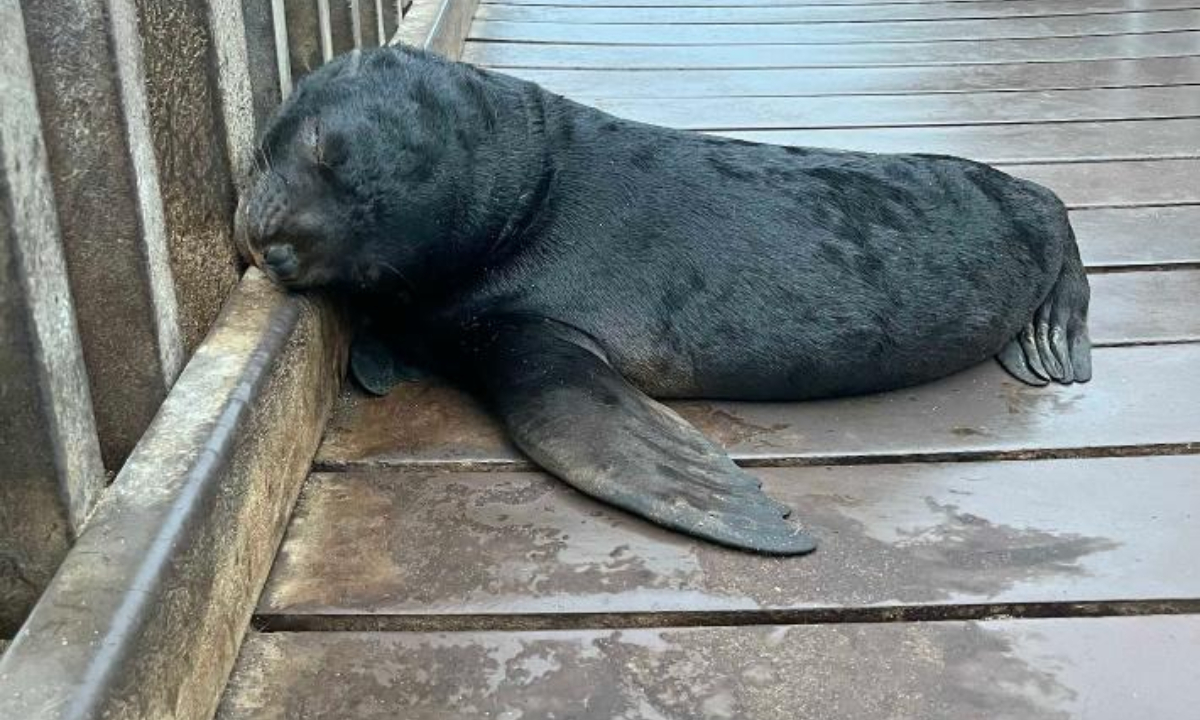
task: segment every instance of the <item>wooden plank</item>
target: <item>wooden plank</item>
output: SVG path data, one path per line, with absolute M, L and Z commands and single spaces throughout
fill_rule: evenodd
M 811 24 L 684 24 L 676 22 L 660 24 L 591 24 L 540 22 L 477 21 L 472 25 L 470 39 L 497 41 L 595 45 L 695 45 L 830 44 L 949 41 L 1151 34 L 1172 31 L 1197 29 L 1200 25 L 1200 12 L 1189 8 L 1158 12 L 1056 17 L 1007 18 L 1003 19 L 863 23 L 859 22 Z
M 1001 620 L 982 622 L 499 633 L 270 633 L 250 637 L 218 716 L 222 720 L 303 718 L 307 720 L 427 720 L 471 718 L 570 718 L 574 720 L 736 718 L 794 720 L 798 718 L 964 720 L 1127 720 L 1131 718 L 1179 719 L 1192 717 L 1200 697 L 1200 669 L 1194 659 L 1200 639 L 1200 620 L 1194 617 L 1142 617 L 1079 620 Z
M 1186 159 L 1173 160 L 1029 165 L 1003 165 L 1003 169 L 1016 176 L 1035 181 L 1055 190 L 1070 208 L 1099 207 L 1130 207 L 1144 205 L 1171 205 L 1200 203 L 1200 161 Z
M 1196 0 L 1143 0 L 1132 7 L 1128 0 L 1060 0 L 1052 3 L 1005 0 L 970 3 L 905 4 L 879 4 L 867 6 L 782 5 L 751 7 L 729 5 L 718 7 L 687 7 L 687 2 L 679 0 L 665 7 L 623 7 L 618 10 L 589 4 L 568 6 L 546 5 L 528 6 L 505 4 L 483 4 L 476 16 L 476 20 L 597 24 L 743 24 L 914 21 L 934 21 L 946 19 L 985 19 L 1015 17 L 1055 17 L 1146 12 L 1196 7 Z
M 1085 262 L 1092 268 L 1134 267 L 1145 265 L 1200 264 L 1200 233 L 1196 230 L 1200 225 L 1200 206 L 1179 206 L 1175 207 L 1113 208 L 1073 211 L 1071 219 Z
M 730 70 L 582 70 L 521 68 L 510 71 L 552 91 L 584 101 L 596 98 L 642 98 L 851 95 L 1043 90 L 1200 84 L 1200 57 L 1184 57 L 1021 64 L 965 65 L 955 66 L 797 69 L 774 68 Z
M 1200 406 L 1200 383 L 1193 368 L 1200 367 L 1199 344 L 1098 348 L 1094 353 L 1095 379 L 1089 384 L 1035 388 L 1020 385 L 991 361 L 948 378 L 906 390 L 852 398 L 796 403 L 756 403 L 697 400 L 670 404 L 742 464 L 862 462 L 869 459 L 1043 457 L 1080 453 L 1101 454 L 1187 449 L 1200 443 L 1195 408 Z M 348 393 L 337 406 L 316 459 L 318 467 L 530 467 L 496 424 L 467 396 L 440 383 L 405 384 L 384 398 L 370 400 Z M 1098 298 L 1096 313 L 1102 313 L 1105 302 Z
M 1108 338 L 1121 338 L 1120 342 L 1129 344 L 1175 342 L 1190 342 L 1200 340 L 1200 270 L 1175 270 L 1167 271 L 1105 274 L 1093 275 L 1090 279 L 1092 294 L 1090 313 L 1090 331 L 1101 341 Z
M 619 116 L 643 122 L 686 129 L 729 130 L 970 125 L 1195 117 L 1200 114 L 1200 90 L 1193 86 L 1120 89 L 1087 89 L 1028 92 L 961 93 L 941 95 L 900 96 L 861 96 L 851 101 L 838 97 L 677 98 L 668 103 L 658 99 L 602 99 L 593 101 L 593 106 Z
M 392 40 L 396 42 L 423 49 L 453 60 L 460 59 L 466 37 L 479 0 L 429 0 L 417 4 L 405 12 L 397 34 Z
M 858 8 L 869 13 L 877 8 L 892 6 L 924 6 L 935 8 L 950 4 L 968 4 L 972 7 L 985 7 L 995 4 L 994 0 L 792 0 L 489 0 L 486 4 L 490 6 L 510 5 L 515 6 L 587 7 L 610 8 L 669 7 L 833 7 Z M 1031 12 L 1040 6 L 1051 5 L 1055 7 L 1059 5 L 1068 6 L 1071 1 L 1048 3 L 1044 0 L 1003 0 L 1003 4 L 1012 6 L 1012 10 L 1019 12 Z
M 1200 118 L 1154 121 L 1116 121 L 1046 124 L 1010 124 L 1006 125 L 794 130 L 714 131 L 720 135 L 774 144 L 834 148 L 871 152 L 894 153 L 920 152 L 962 156 L 990 163 L 1051 163 L 1085 161 L 1090 162 L 1163 158 L 1192 158 L 1200 156 Z
M 700 613 L 715 624 L 749 612 L 788 611 L 795 622 L 831 618 L 831 610 L 848 610 L 860 617 L 910 617 L 955 616 L 955 606 L 991 605 L 990 613 L 1027 614 L 1046 604 L 1163 601 L 1200 598 L 1200 572 L 1181 571 L 1200 539 L 1194 515 L 1200 504 L 1200 455 L 970 463 L 868 465 L 754 470 L 772 496 L 793 507 L 799 523 L 821 543 L 812 556 L 780 559 L 731 550 L 663 529 L 602 504 L 541 473 L 366 472 L 311 475 L 259 603 L 258 615 L 282 627 L 316 627 L 313 618 L 331 616 L 329 630 L 365 626 L 336 619 L 351 616 L 396 617 L 384 627 L 414 628 L 413 617 L 451 616 L 546 615 L 541 626 L 569 626 L 571 616 L 602 614 L 660 615 L 654 623 L 679 624 Z
M 467 41 L 462 58 L 471 63 L 500 68 L 531 67 L 568 68 L 625 68 L 650 69 L 695 68 L 841 67 L 906 66 L 1078 61 L 1083 60 L 1186 56 L 1200 54 L 1200 31 L 1184 31 L 1147 35 L 983 41 L 979 42 L 905 43 L 835 46 L 767 45 L 719 47 L 666 46 L 658 47 L 585 46 Z

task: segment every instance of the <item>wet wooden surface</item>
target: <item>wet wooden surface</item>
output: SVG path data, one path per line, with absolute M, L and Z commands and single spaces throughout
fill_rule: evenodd
M 885 3 L 842 5 L 796 2 L 777 3 L 761 2 L 723 2 L 707 7 L 697 2 L 663 2 L 660 7 L 647 6 L 637 7 L 635 2 L 592 2 L 577 4 L 544 1 L 531 7 L 509 2 L 483 3 L 476 16 L 477 27 L 491 21 L 597 24 L 716 24 L 761 25 L 777 23 L 876 23 L 902 21 L 965 20 L 1090 16 L 1106 14 L 1137 15 L 1148 12 L 1196 8 L 1195 0 L 1143 0 L 1133 5 L 1127 0 L 1059 0 L 1055 2 L 1030 2 L 1026 0 L 991 0 L 984 2 Z M 617 12 L 605 4 L 621 6 Z
M 615 115 L 653 124 L 697 130 L 745 128 L 774 129 L 929 126 L 934 125 L 985 125 L 1015 123 L 1056 123 L 1124 119 L 1143 120 L 1200 116 L 1200 88 L 1193 86 L 1166 87 L 1050 90 L 1033 93 L 961 93 L 908 96 L 863 96 L 850 101 L 843 97 L 677 98 L 666 104 L 660 99 L 598 99 L 591 104 Z
M 1158 0 L 505 0 L 482 4 L 465 57 L 543 83 L 554 91 L 628 117 L 760 141 L 888 152 L 938 152 L 982 159 L 1053 188 L 1066 200 L 1091 279 L 1095 380 L 1083 386 L 1032 388 L 1018 384 L 991 362 L 925 386 L 872 396 L 803 403 L 675 402 L 676 408 L 763 480 L 822 544 L 814 555 L 788 559 L 761 558 L 690 540 L 590 500 L 532 467 L 470 398 L 435 381 L 405 385 L 381 400 L 346 392 L 333 418 L 273 570 L 221 713 L 221 718 L 754 718 L 942 719 L 1191 718 L 1200 704 L 1200 576 L 1191 557 L 1200 540 L 1200 195 L 1200 1 Z
M 805 467 L 755 470 L 772 496 L 793 507 L 800 524 L 822 544 L 818 552 L 807 558 L 765 558 L 697 542 L 596 503 L 541 473 L 350 472 L 313 475 L 308 484 L 258 609 L 275 626 L 295 616 L 384 617 L 406 626 L 436 625 L 443 616 L 537 615 L 537 622 L 567 627 L 581 613 L 663 614 L 650 622 L 678 624 L 671 616 L 707 613 L 709 620 L 746 611 L 789 610 L 800 621 L 807 611 L 840 609 L 900 612 L 919 606 L 1004 605 L 1010 613 L 1029 612 L 1017 606 L 1128 601 L 1162 601 L 1200 597 L 1200 570 L 1189 560 L 1200 543 L 1200 455 L 1027 461 Z
M 1140 446 L 1175 448 L 1200 444 L 1200 425 L 1195 408 L 1200 407 L 1200 386 L 1194 370 L 1200 366 L 1200 344 L 1187 344 L 1098 349 L 1094 355 L 1096 377 L 1105 381 L 1067 387 L 1030 388 L 1011 379 L 993 362 L 927 385 L 877 395 L 802 403 L 676 402 L 671 405 L 744 463 L 797 462 L 851 462 L 869 458 L 1038 455 L 1135 451 Z M 321 468 L 451 466 L 523 467 L 525 462 L 496 423 L 463 394 L 438 382 L 405 385 L 384 399 L 370 399 L 352 391 L 344 395 L 331 420 L 316 461 Z
M 913 12 L 928 13 L 938 16 L 983 12 L 994 12 L 998 6 L 1005 6 L 1004 16 L 1050 14 L 1102 5 L 1094 0 L 1058 0 L 1051 2 L 1044 0 L 493 0 L 488 1 L 483 6 L 551 6 L 569 8 L 620 8 L 663 7 L 676 8 L 681 6 L 702 8 L 777 7 L 793 7 L 810 8 L 812 12 L 861 12 L 863 17 L 873 17 L 880 13 Z M 1132 4 L 1127 0 L 1123 3 L 1106 3 L 1110 8 L 1117 7 L 1120 12 L 1129 12 L 1135 9 L 1172 6 L 1164 4 L 1165 0 L 1139 0 Z M 967 6 L 960 8 L 946 8 L 951 4 Z
M 1070 208 L 1155 206 L 1168 205 L 1195 205 L 1200 203 L 1200 159 L 1081 163 L 1000 165 L 1010 174 L 1037 182 L 1055 190 Z
M 774 144 L 822 147 L 885 153 L 921 152 L 962 156 L 994 164 L 1062 163 L 1145 159 L 1183 159 L 1200 157 L 1200 118 L 1182 118 L 1155 122 L 1135 121 L 1076 122 L 1047 124 L 1021 123 L 990 125 L 879 127 L 862 127 L 825 129 L 715 130 L 712 134 Z M 1199 95 L 1200 88 L 1191 88 Z
M 518 74 L 551 90 L 587 103 L 598 98 L 655 98 L 704 97 L 865 95 L 876 94 L 918 94 L 999 91 L 1020 91 L 1117 87 L 1145 87 L 1196 84 L 1200 79 L 1200 57 L 1190 56 L 1125 60 L 937 66 L 802 69 L 792 68 L 637 70 L 607 67 L 588 70 L 522 68 Z
M 756 720 L 919 718 L 923 720 L 1061 720 L 1065 718 L 1182 720 L 1193 717 L 1200 698 L 1200 666 L 1193 661 L 1200 641 L 1200 619 L 1191 616 L 1090 619 L 665 629 L 455 633 L 274 633 L 250 637 L 218 717 L 222 720 L 261 719 L 430 720 L 447 718 L 612 720 L 616 718 L 655 720 L 739 719 Z
M 1147 265 L 1197 264 L 1200 257 L 1200 205 L 1170 207 L 1120 208 L 1086 210 L 1071 212 L 1071 220 L 1085 263 L 1091 268 L 1128 268 Z
M 1029 17 L 929 21 L 865 22 L 858 21 L 811 24 L 739 23 L 735 22 L 694 24 L 678 17 L 664 22 L 641 24 L 587 24 L 571 22 L 476 20 L 469 39 L 478 40 L 541 43 L 600 45 L 764 45 L 768 44 L 829 45 L 893 42 L 976 41 L 1011 39 L 1150 34 L 1192 29 L 1200 25 L 1200 13 L 1192 8 L 1141 13 Z
M 658 69 L 685 68 L 848 67 L 980 64 L 1190 56 L 1200 54 L 1200 32 L 1193 30 L 1158 34 L 1067 38 L 1047 38 L 966 42 L 886 43 L 819 46 L 805 45 L 639 46 L 602 46 L 468 41 L 464 49 L 464 61 L 500 68 L 550 67 L 559 68 L 599 68 L 604 67 Z

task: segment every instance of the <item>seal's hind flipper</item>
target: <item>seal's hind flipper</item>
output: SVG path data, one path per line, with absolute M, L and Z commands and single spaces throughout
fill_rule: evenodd
M 1072 253 L 1066 258 L 1063 269 L 1057 281 L 1029 324 L 1000 351 L 996 358 L 1008 372 L 1021 381 L 1034 386 L 1046 385 L 1050 381 L 1066 384 L 1088 381 L 1091 377 L 1091 347 L 1087 327 L 1087 319 L 1090 291 L 1087 279 L 1077 253 L 1072 246 Z
M 364 327 L 357 332 L 351 345 L 349 360 L 349 373 L 359 386 L 369 393 L 378 396 L 386 395 L 391 389 L 402 382 L 418 380 L 426 375 L 421 370 L 404 362 L 391 345 L 383 340 L 379 335 Z
M 680 416 L 633 387 L 599 355 L 601 351 L 582 334 L 552 321 L 500 321 L 476 325 L 461 345 L 468 355 L 467 374 L 503 421 L 515 443 L 544 468 L 581 491 L 667 527 L 726 545 L 768 554 L 789 555 L 808 553 L 816 547 L 814 541 L 786 521 L 789 509 L 765 495 L 758 480 L 740 468 Z
M 1030 367 L 1026 359 L 1026 355 L 1019 338 L 1013 338 L 996 357 L 1002 366 L 1015 378 L 1029 385 L 1036 386 L 1043 386 L 1048 384 L 1048 380 L 1034 372 Z

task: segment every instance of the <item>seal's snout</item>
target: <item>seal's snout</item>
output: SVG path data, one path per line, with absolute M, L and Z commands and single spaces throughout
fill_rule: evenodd
M 294 248 L 291 244 L 276 244 L 266 248 L 263 254 L 263 269 L 269 276 L 278 281 L 288 281 L 296 278 L 299 272 L 299 261 Z

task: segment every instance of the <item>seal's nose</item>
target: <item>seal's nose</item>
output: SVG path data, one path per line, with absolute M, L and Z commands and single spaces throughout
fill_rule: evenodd
M 270 245 L 265 251 L 263 256 L 264 268 L 269 274 L 279 280 L 287 280 L 295 277 L 299 269 L 299 263 L 293 246 L 289 244 Z

